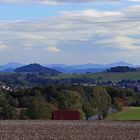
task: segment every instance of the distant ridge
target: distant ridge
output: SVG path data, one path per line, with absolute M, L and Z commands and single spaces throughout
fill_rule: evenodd
M 122 61 L 119 62 L 107 64 L 95 64 L 89 63 L 81 65 L 70 65 L 56 64 L 44 65 L 50 68 L 54 68 L 64 73 L 84 73 L 89 72 L 93 73 L 106 71 L 108 68 L 119 66 L 125 66 L 134 67 L 138 67 L 138 66 Z
M 42 64 L 44 65 L 37 64 L 44 67 L 45 67 L 56 70 L 63 73 L 88 73 L 86 72 L 94 73 L 106 71 L 108 69 L 112 67 L 121 66 L 126 66 L 134 68 L 139 67 L 140 67 L 140 66 L 131 64 L 123 61 L 121 61 L 119 62 L 107 64 L 95 64 L 89 63 L 85 64 L 73 65 L 57 64 Z M 12 72 L 16 69 L 20 67 L 24 66 L 24 64 L 16 63 L 17 62 L 14 62 L 10 63 L 3 65 L 0 66 L 0 72 Z
M 20 67 L 15 69 L 14 72 L 24 72 L 31 73 L 29 72 L 34 73 L 39 72 L 43 73 L 52 74 L 57 74 L 62 73 L 57 70 L 50 68 L 44 67 L 38 64 L 34 63 L 35 64 L 31 64 Z
M 107 67 L 111 68 L 110 67 L 122 66 L 135 67 L 137 67 L 135 65 L 122 61 L 118 62 L 109 64 L 107 64 Z
M 11 62 L 6 64 L 0 65 L 0 71 L 3 72 L 11 72 L 15 70 L 13 69 L 15 69 L 24 65 L 24 64 L 17 63 L 15 62 Z

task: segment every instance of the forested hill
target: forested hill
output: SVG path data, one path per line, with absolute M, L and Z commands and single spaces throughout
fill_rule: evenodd
M 57 70 L 50 68 L 44 67 L 38 64 L 28 64 L 30 65 L 23 66 L 15 69 L 14 71 L 17 72 L 30 72 L 28 73 L 32 72 L 31 73 L 37 72 L 51 74 L 57 74 L 62 73 Z
M 105 71 L 107 72 L 133 72 L 137 71 L 137 69 L 126 66 L 118 66 L 116 67 L 112 67 L 109 69 Z

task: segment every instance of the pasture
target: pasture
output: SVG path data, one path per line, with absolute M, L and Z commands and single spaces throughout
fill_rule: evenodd
M 73 78 L 84 79 L 94 79 L 96 81 L 110 81 L 117 82 L 123 80 L 139 80 L 140 78 L 140 72 L 134 72 L 118 73 L 110 73 L 103 72 L 99 73 L 94 73 L 78 74 L 61 74 L 57 76 L 55 76 L 49 77 L 54 80 L 63 79 L 69 79 Z
M 130 121 L 128 120 L 134 121 L 138 121 L 139 120 L 140 122 L 140 107 L 125 107 L 125 109 L 124 107 L 122 111 L 121 111 L 108 116 L 107 119 L 108 120 L 119 120 Z

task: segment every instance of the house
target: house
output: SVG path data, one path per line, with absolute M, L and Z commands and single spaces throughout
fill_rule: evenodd
M 80 112 L 79 111 L 69 110 L 64 110 L 60 111 L 54 111 L 52 114 L 52 120 L 80 120 Z

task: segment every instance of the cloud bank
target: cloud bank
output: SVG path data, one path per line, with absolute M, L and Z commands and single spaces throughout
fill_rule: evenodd
M 130 54 L 136 55 L 140 50 L 140 41 L 139 43 L 140 35 L 140 6 L 138 5 L 136 6 L 131 6 L 124 9 L 120 11 L 104 11 L 89 9 L 78 11 L 63 11 L 59 12 L 59 16 L 50 17 L 46 20 L 14 21 L 13 22 L 9 21 L 0 21 L 0 51 L 5 51 L 9 50 L 19 52 L 34 52 L 34 51 L 42 53 L 46 52 L 47 54 L 51 53 L 68 55 L 74 53 L 69 51 L 75 50 L 77 54 L 82 53 L 81 49 L 91 52 L 96 55 L 98 51 L 98 53 L 103 53 L 109 55 L 111 50 L 114 54 L 112 56 L 117 58 L 122 56 L 128 58 Z M 119 57 L 117 52 L 121 55 Z
M 20 4 L 25 3 L 34 3 L 47 4 L 56 5 L 64 3 L 81 3 L 96 2 L 101 2 L 108 1 L 115 2 L 120 0 L 23 0 L 25 1 L 17 0 L 0 0 L 1 3 L 16 3 Z
M 61 12 L 59 16 L 57 17 L 50 18 L 46 20 L 23 21 L 7 22 L 0 22 L 0 41 L 4 43 L 9 46 L 13 46 L 22 49 L 36 48 L 40 46 L 44 48 L 48 47 L 50 51 L 59 52 L 61 50 L 56 48 L 64 45 L 63 44 L 79 43 L 80 44 L 84 42 L 94 47 L 105 47 L 103 46 L 113 47 L 119 49 L 129 49 L 127 50 L 139 49 L 139 41 L 138 37 L 140 36 L 140 6 L 133 6 L 121 11 L 102 11 L 87 9 L 88 10 L 70 12 L 66 11 Z

